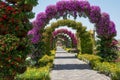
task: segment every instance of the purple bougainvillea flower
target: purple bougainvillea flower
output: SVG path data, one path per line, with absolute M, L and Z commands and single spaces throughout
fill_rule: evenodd
M 109 37 L 113 37 L 116 36 L 117 32 L 115 28 L 115 25 L 113 21 L 110 21 L 108 29 L 108 35 Z
M 93 23 L 98 23 L 99 19 L 100 21 L 101 16 L 100 12 L 101 12 L 99 7 L 97 6 L 91 6 L 90 12 L 90 16 L 88 17 L 90 17 L 90 21 Z
M 57 13 L 57 9 L 55 5 L 50 5 L 48 6 L 47 6 L 46 10 L 45 10 L 47 18 L 49 18 L 50 19 L 55 17 Z
M 39 25 L 37 26 L 41 28 L 42 27 L 46 24 L 47 18 L 46 13 L 44 12 L 42 12 L 38 14 L 36 20 L 36 24 Z
M 66 10 L 65 4 L 66 6 L 65 2 L 66 4 L 66 1 L 60 1 L 56 3 L 56 6 L 57 10 L 60 14 L 60 16 L 62 16 Z
M 57 18 L 56 19 L 61 17 L 62 15 L 65 19 L 65 15 L 66 17 L 68 13 L 69 14 L 73 16 L 75 19 L 79 14 L 80 18 L 81 16 L 85 17 L 88 16 L 88 17 L 90 21 L 90 22 L 95 23 L 96 31 L 99 37 L 100 36 L 106 38 L 110 38 L 116 35 L 116 32 L 114 23 L 110 21 L 110 18 L 108 14 L 106 13 L 101 13 L 101 11 L 99 7 L 97 6 L 90 6 L 89 2 L 86 0 L 62 0 L 58 2 L 57 1 L 56 5 L 51 5 L 47 6 L 46 10 L 44 11 L 46 12 L 42 12 L 38 14 L 36 20 L 33 24 L 33 25 L 38 33 L 40 30 L 40 29 L 44 28 L 47 23 L 53 18 Z M 65 32 L 70 35 L 72 34 L 69 32 Z M 33 34 L 37 34 L 32 32 L 31 32 Z M 59 32 L 54 33 L 56 34 Z M 33 30 L 34 32 L 34 29 Z

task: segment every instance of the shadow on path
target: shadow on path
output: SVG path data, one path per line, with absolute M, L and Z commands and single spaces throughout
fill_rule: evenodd
M 55 59 L 73 59 L 71 58 L 76 59 L 76 57 L 74 56 L 67 56 L 69 57 L 65 56 L 61 56 L 59 57 L 55 57 Z
M 76 58 L 75 54 L 76 56 L 76 54 L 67 53 L 65 50 L 60 47 L 57 47 L 57 49 L 54 61 L 53 64 L 54 62 L 54 66 L 50 74 L 51 78 L 51 80 L 111 80 L 110 78 L 102 74 L 100 74 L 96 71 L 92 70 L 90 67 L 90 65 Z
M 67 70 L 80 69 L 89 69 L 90 71 L 90 66 L 89 68 L 88 64 L 55 64 L 53 70 Z

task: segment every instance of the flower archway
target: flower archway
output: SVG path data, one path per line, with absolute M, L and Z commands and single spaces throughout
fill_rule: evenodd
M 75 35 L 75 34 L 70 31 L 69 31 L 66 29 L 58 29 L 60 30 L 55 30 L 52 34 L 53 37 L 55 37 L 59 34 L 64 33 L 62 34 L 66 34 L 71 38 L 73 46 L 75 47 L 77 44 L 77 39 Z
M 57 34 L 56 37 L 55 35 L 53 40 L 52 38 L 51 44 L 52 42 L 51 46 L 54 48 L 56 48 L 56 46 L 63 46 L 67 48 L 72 48 L 73 47 L 72 44 L 72 39 L 66 34 L 61 33 Z
M 71 20 L 58 20 L 58 21 L 53 23 L 49 26 L 47 26 L 47 29 L 46 27 L 44 33 L 42 33 L 43 39 L 44 37 L 43 41 L 46 42 L 47 46 L 47 49 L 53 48 L 53 47 L 49 45 L 53 44 L 49 42 L 52 41 L 54 41 L 54 38 L 52 36 L 52 31 L 53 33 L 55 29 L 61 26 L 66 26 L 71 27 L 71 28 L 76 30 L 76 32 L 77 42 L 78 40 L 77 44 L 78 42 L 77 47 L 79 49 L 81 53 L 87 53 L 92 54 L 93 52 L 93 39 L 90 32 L 86 31 L 86 27 L 82 26 L 83 25 L 79 22 L 78 22 Z
M 73 16 L 75 19 L 77 16 L 82 17 L 80 16 L 87 17 L 88 17 L 90 21 L 90 22 L 95 24 L 96 31 L 99 39 L 100 39 L 100 45 L 99 52 L 101 57 L 109 59 L 110 57 L 110 59 L 114 59 L 116 58 L 116 54 L 115 51 L 111 51 L 113 46 L 109 45 L 111 44 L 114 37 L 115 35 L 116 37 L 116 31 L 114 22 L 111 21 L 109 15 L 110 14 L 104 13 L 103 14 L 98 6 L 91 6 L 88 1 L 70 0 L 72 1 L 60 1 L 55 4 L 57 5 L 51 5 L 47 6 L 46 10 L 44 11 L 46 12 L 42 12 L 38 14 L 36 20 L 35 19 L 36 25 L 32 30 L 33 32 L 28 34 L 33 34 L 33 39 L 34 39 L 38 38 L 39 34 L 39 31 L 44 28 L 47 23 L 53 18 L 56 18 L 57 19 L 63 16 L 64 19 L 66 19 L 68 14 Z

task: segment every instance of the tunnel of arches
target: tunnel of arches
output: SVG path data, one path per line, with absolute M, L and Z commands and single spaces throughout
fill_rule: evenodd
M 35 44 L 37 44 L 40 39 L 40 37 L 41 33 L 40 35 L 41 30 L 43 30 L 46 24 L 48 24 L 51 19 L 55 18 L 56 19 L 60 19 L 58 18 L 63 17 L 63 19 L 66 19 L 68 15 L 69 18 L 69 15 L 74 17 L 76 19 L 77 16 L 82 17 L 80 16 L 84 17 L 88 17 L 91 23 L 95 24 L 95 27 L 97 35 L 99 39 L 98 54 L 99 55 L 103 58 L 105 59 L 103 60 L 109 60 L 107 61 L 115 59 L 117 55 L 115 51 L 112 49 L 114 45 L 110 45 L 112 44 L 112 41 L 116 35 L 116 31 L 114 22 L 110 20 L 109 14 L 105 13 L 106 12 L 101 12 L 100 8 L 98 6 L 94 6 L 90 5 L 88 1 L 81 1 L 77 0 L 73 0 L 71 1 L 58 1 L 55 5 L 51 5 L 47 6 L 46 10 L 44 11 L 46 12 L 40 12 L 37 16 L 35 21 L 36 25 L 35 24 L 32 30 L 28 32 L 28 34 L 32 34 L 33 35 L 32 42 Z
M 55 36 L 51 38 L 53 38 L 55 39 L 52 39 L 51 44 L 51 45 L 54 49 L 57 45 L 58 47 L 57 42 L 59 42 L 58 39 L 62 39 L 64 41 L 60 42 L 63 43 L 59 45 L 64 46 L 67 48 L 72 48 L 73 46 L 72 47 L 72 42 L 73 42 L 71 37 L 69 35 L 62 33 L 60 33 Z
M 88 31 L 86 31 L 86 27 L 85 26 L 81 26 L 83 25 L 79 22 L 77 22 L 73 20 L 57 20 L 59 21 L 52 23 L 49 27 L 48 25 L 43 34 L 43 36 L 45 36 L 43 39 L 44 43 L 45 41 L 47 45 L 48 44 L 50 44 L 48 45 L 47 46 L 47 49 L 51 49 L 52 47 L 52 49 L 55 47 L 51 46 L 52 45 L 54 44 L 55 46 L 54 42 L 53 44 L 49 41 L 54 41 L 53 32 L 55 34 L 60 32 L 65 33 L 66 33 L 72 36 L 73 36 L 73 45 L 74 43 L 73 47 L 75 47 L 79 50 L 80 50 L 81 53 L 88 53 L 92 54 L 93 52 L 93 39 L 92 34 Z M 57 32 L 56 31 L 58 30 L 54 30 L 59 27 L 61 26 L 66 26 L 71 27 L 71 28 L 76 30 L 76 32 L 75 37 L 73 34 L 71 35 L 71 32 L 69 32 L 66 30 L 62 29 Z
M 52 38 L 54 38 L 59 37 L 57 38 L 61 37 L 56 35 L 66 35 L 66 38 L 68 35 L 71 39 L 72 43 L 71 42 L 71 47 L 72 47 L 76 48 L 77 46 L 77 38 L 75 34 L 70 31 L 69 31 L 66 29 L 61 29 L 57 30 L 56 29 L 53 33 L 52 31 Z M 65 41 L 66 41 L 66 40 L 65 39 Z
M 59 34 L 54 37 L 55 38 L 52 42 L 52 46 L 54 47 L 59 46 L 69 48 L 73 47 L 72 46 L 72 44 L 71 46 L 72 42 L 71 38 L 67 35 L 61 34 Z

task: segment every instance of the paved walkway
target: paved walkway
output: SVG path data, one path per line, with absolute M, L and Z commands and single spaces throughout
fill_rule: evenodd
M 68 53 L 61 48 L 59 47 L 57 47 L 56 56 L 54 62 L 54 67 L 50 74 L 51 78 L 51 80 L 110 80 L 110 78 L 102 74 L 97 73 L 97 71 L 91 70 L 89 65 L 82 61 L 78 60 L 75 56 L 75 54 L 72 54 Z

